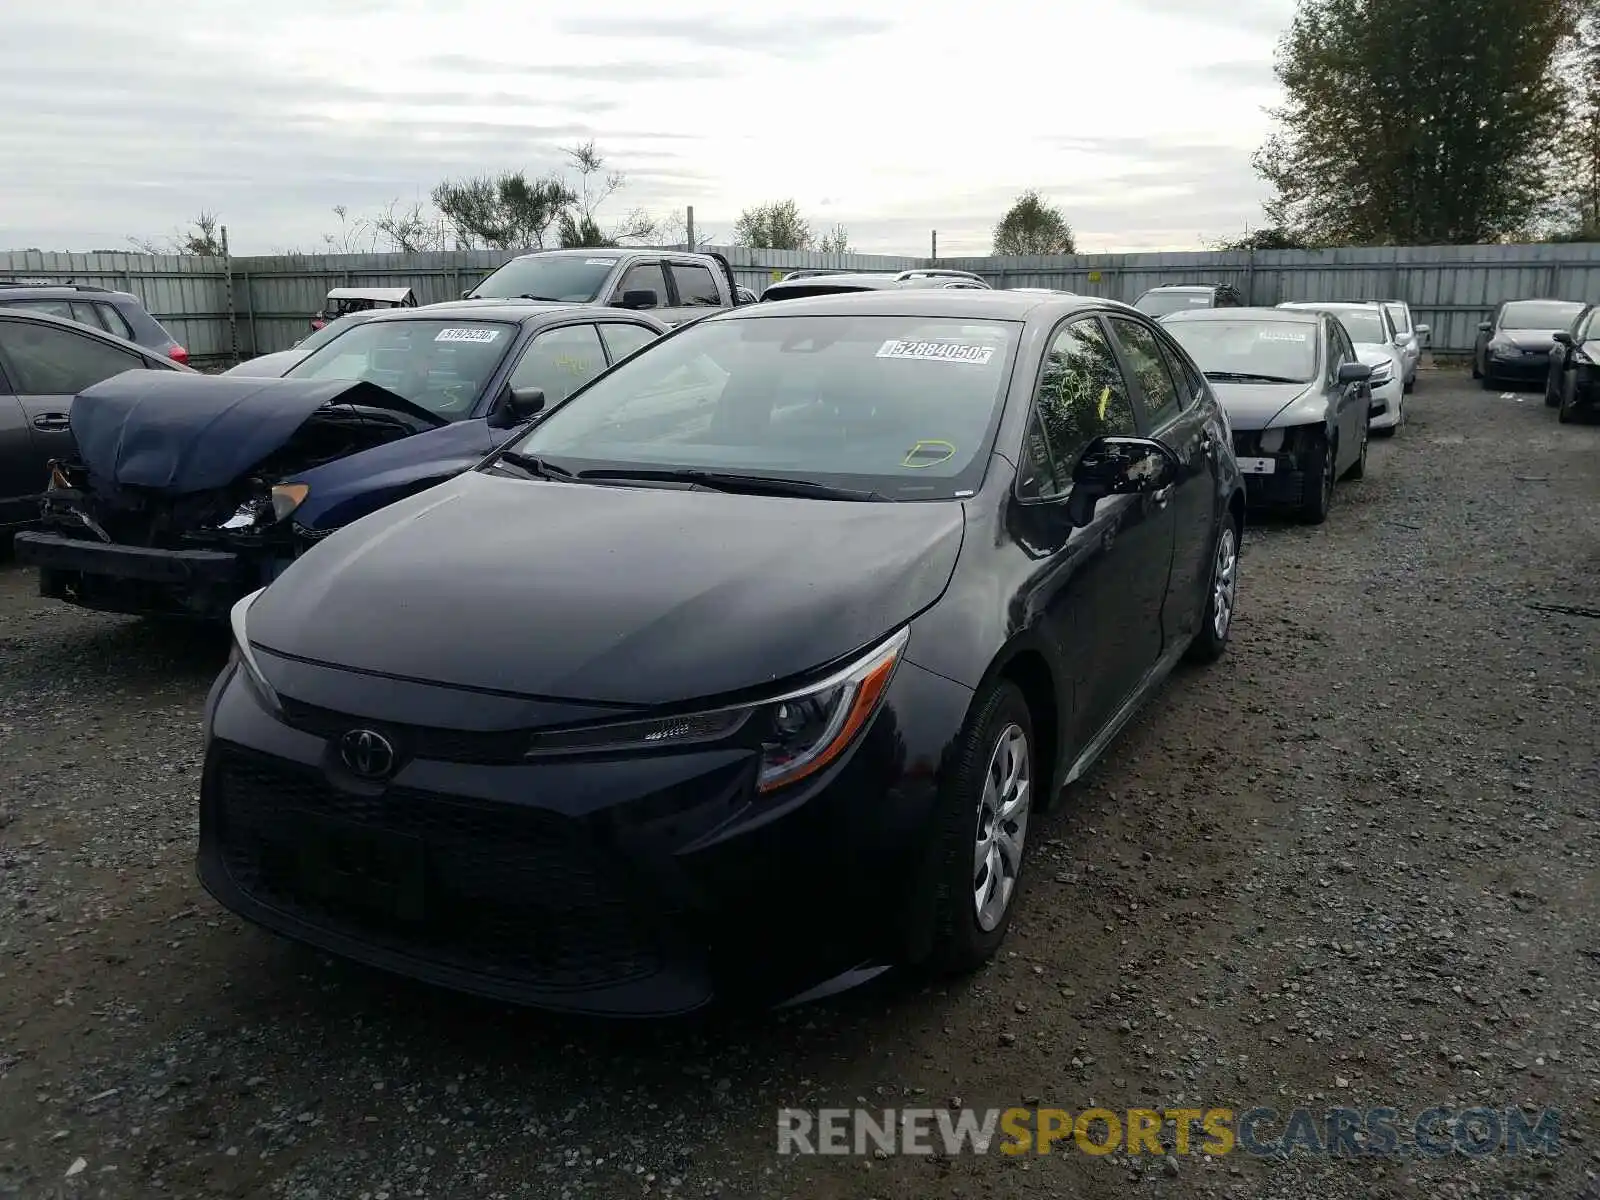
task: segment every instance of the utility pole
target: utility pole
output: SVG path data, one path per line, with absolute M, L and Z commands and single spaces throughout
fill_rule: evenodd
M 220 231 L 220 246 L 224 270 L 226 309 L 230 338 L 230 353 L 231 365 L 238 366 L 241 360 L 239 355 L 237 321 L 234 294 L 233 278 L 227 226 L 221 226 Z
M 931 234 L 931 260 L 936 263 L 938 258 L 938 245 L 937 230 L 933 230 Z
M 697 250 L 697 246 L 695 234 L 694 209 L 692 205 L 687 207 L 686 212 L 686 224 L 688 244 L 687 249 L 691 251 Z

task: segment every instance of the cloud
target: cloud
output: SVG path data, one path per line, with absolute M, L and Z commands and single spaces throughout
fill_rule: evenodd
M 1229 28 L 1276 39 L 1288 26 L 1293 17 L 1295 6 L 1294 0 L 1128 0 L 1129 6 L 1165 18 L 1172 18 L 1213 28 Z
M 786 58 L 813 55 L 833 43 L 880 34 L 892 28 L 891 22 L 859 16 L 839 15 L 795 18 L 753 23 L 710 22 L 682 17 L 648 17 L 625 19 L 586 17 L 557 20 L 556 27 L 564 32 L 582 36 L 604 38 L 624 37 L 676 41 L 699 47 L 764 54 Z
M 1253 88 L 1259 90 L 1276 90 L 1279 86 L 1271 60 L 1257 58 L 1233 61 L 1226 61 L 1200 64 L 1191 69 L 1190 74 L 1195 78 L 1227 87 Z
M 697 80 L 728 77 L 732 69 L 723 63 L 662 60 L 658 61 L 644 60 L 600 62 L 534 62 L 479 58 L 472 55 L 451 53 L 432 56 L 420 61 L 426 69 L 452 73 L 482 73 L 617 84 L 682 80 Z

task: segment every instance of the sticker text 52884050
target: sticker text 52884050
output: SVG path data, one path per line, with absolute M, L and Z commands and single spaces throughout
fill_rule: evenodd
M 447 328 L 439 331 L 434 340 L 438 342 L 491 343 L 497 340 L 501 333 L 499 329 L 477 328 Z
M 875 355 L 879 358 L 926 360 L 984 365 L 992 359 L 994 347 L 943 340 L 913 340 L 891 339 L 884 342 Z

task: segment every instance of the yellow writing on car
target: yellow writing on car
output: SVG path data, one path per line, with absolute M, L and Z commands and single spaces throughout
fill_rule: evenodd
M 918 469 L 934 466 L 949 460 L 956 452 L 956 447 L 948 441 L 933 439 L 925 439 L 917 442 L 907 453 L 900 464 L 905 468 Z
M 581 376 L 589 370 L 590 366 L 589 360 L 585 358 L 578 358 L 567 355 L 560 355 L 555 360 L 555 366 L 575 376 Z
M 1099 398 L 1098 405 L 1098 419 L 1104 421 L 1111 394 L 1111 388 L 1108 384 L 1103 390 Z

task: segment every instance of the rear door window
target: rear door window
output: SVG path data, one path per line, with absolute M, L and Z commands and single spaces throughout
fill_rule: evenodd
M 100 318 L 101 322 L 108 331 L 130 341 L 135 340 L 134 333 L 129 323 L 114 306 L 106 303 L 97 302 L 93 305 Z
M 723 303 L 710 269 L 704 266 L 673 263 L 670 268 L 677 287 L 680 305 L 687 307 L 720 307 Z
M 659 336 L 655 331 L 641 325 L 619 322 L 609 322 L 599 325 L 601 335 L 612 362 L 617 361 L 655 340 Z
M 68 320 L 75 320 L 71 304 L 65 300 L 45 299 L 30 299 L 5 302 L 6 307 L 17 308 L 27 311 L 36 312 Z
M 1110 317 L 1109 322 L 1129 360 L 1139 384 L 1147 429 L 1157 429 L 1180 412 L 1179 394 L 1153 333 L 1141 324 L 1124 317 Z
M 0 320 L 0 358 L 19 395 L 71 395 L 127 370 L 144 368 L 147 364 L 140 356 L 111 345 L 100 339 L 64 328 L 31 322 Z

